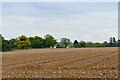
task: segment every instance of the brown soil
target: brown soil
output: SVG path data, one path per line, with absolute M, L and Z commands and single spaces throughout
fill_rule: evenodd
M 118 76 L 118 49 L 116 48 L 76 48 L 77 49 L 73 48 L 69 49 L 40 49 L 22 50 L 10 52 L 6 52 L 2 53 L 2 62 L 3 68 L 2 77 L 5 78 L 45 78 L 117 78 Z

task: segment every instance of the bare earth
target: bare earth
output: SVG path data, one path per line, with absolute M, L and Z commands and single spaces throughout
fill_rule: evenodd
M 5 78 L 45 78 L 117 78 L 118 76 L 118 48 L 75 48 L 77 49 L 72 48 L 70 49 L 39 49 L 23 50 L 10 52 L 6 52 L 2 53 L 2 61 L 3 68 L 2 77 Z

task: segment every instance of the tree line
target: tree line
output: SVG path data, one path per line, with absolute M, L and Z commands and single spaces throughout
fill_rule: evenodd
M 22 35 L 17 38 L 11 38 L 10 40 L 6 40 L 2 35 L 1 33 L 0 36 L 0 51 L 9 51 L 19 49 L 24 49 L 39 48 L 79 48 L 94 47 L 120 47 L 120 40 L 116 40 L 115 37 L 111 37 L 109 40 L 109 42 L 105 41 L 103 43 L 97 42 L 93 43 L 92 41 L 86 42 L 87 41 L 82 41 L 74 40 L 73 44 L 70 40 L 71 39 L 65 38 L 61 38 L 59 43 L 58 41 L 57 43 L 57 39 L 55 39 L 52 35 L 48 34 L 43 37 L 37 36 L 31 37 L 27 37 L 24 35 Z

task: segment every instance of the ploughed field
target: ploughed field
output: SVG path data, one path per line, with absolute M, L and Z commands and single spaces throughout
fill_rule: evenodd
M 2 77 L 5 78 L 117 78 L 118 76 L 118 48 L 74 48 L 64 49 L 60 48 L 62 49 L 37 49 L 25 50 L 21 50 L 10 52 L 3 52 L 2 55 L 2 68 L 3 66 Z

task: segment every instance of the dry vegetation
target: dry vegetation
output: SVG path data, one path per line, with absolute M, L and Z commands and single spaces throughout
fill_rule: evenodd
M 112 78 L 116 78 L 118 75 L 118 49 L 116 48 L 75 48 L 77 49 L 72 48 L 70 49 L 41 49 L 25 50 L 9 52 L 4 52 L 3 55 L 2 59 L 3 63 L 3 72 L 2 74 L 3 78 L 13 77 L 22 78 L 44 78 L 42 77 L 49 78 L 89 78 L 106 78 L 104 77 Z

